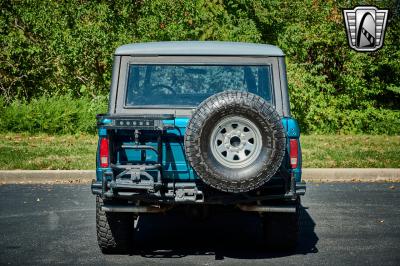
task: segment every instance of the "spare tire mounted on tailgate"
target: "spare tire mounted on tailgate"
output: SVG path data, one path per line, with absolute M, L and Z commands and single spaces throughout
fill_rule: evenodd
M 210 97 L 201 103 L 194 113 L 187 128 L 185 136 L 185 152 L 191 165 L 204 182 L 217 189 L 228 192 L 245 192 L 257 188 L 269 180 L 276 172 L 281 164 L 284 155 L 286 142 L 285 134 L 280 117 L 273 106 L 262 98 L 254 94 L 245 92 L 226 91 Z

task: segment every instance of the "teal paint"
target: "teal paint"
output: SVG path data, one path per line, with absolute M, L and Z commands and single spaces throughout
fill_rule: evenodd
M 192 181 L 197 179 L 197 176 L 186 160 L 184 148 L 184 135 L 190 118 L 177 118 L 172 120 L 163 120 L 163 124 L 174 126 L 174 128 L 166 131 L 163 143 L 163 168 L 164 176 L 167 180 L 184 181 Z M 287 148 L 289 152 L 289 139 L 299 139 L 300 135 L 300 130 L 297 122 L 294 118 L 287 117 L 282 118 L 282 123 L 287 133 L 288 139 Z M 141 152 L 137 150 L 125 149 L 126 150 L 121 150 L 117 156 L 121 158 L 121 153 L 123 153 L 127 160 L 133 163 L 140 163 L 141 157 Z M 302 162 L 301 155 L 301 148 L 299 144 L 300 154 L 298 161 L 298 167 L 295 169 L 291 169 L 297 182 L 301 182 L 301 166 Z M 154 151 L 148 150 L 146 152 L 146 163 L 157 161 L 157 155 Z M 107 130 L 104 128 L 99 128 L 99 137 L 103 137 L 107 136 Z M 101 180 L 101 176 L 106 169 L 97 168 L 97 180 Z M 147 142 L 143 144 L 157 148 L 157 143 L 155 142 Z M 135 144 L 132 142 L 124 142 L 123 144 L 131 145 Z M 99 165 L 98 160 L 96 165 Z

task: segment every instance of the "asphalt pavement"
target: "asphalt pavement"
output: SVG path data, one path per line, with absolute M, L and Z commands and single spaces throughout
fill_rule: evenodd
M 246 213 L 215 213 L 205 219 L 195 219 L 182 213 L 162 214 L 142 216 L 137 223 L 136 242 L 136 253 L 125 255 L 102 255 L 97 245 L 95 227 L 95 199 L 90 192 L 89 185 L 0 185 L 0 265 L 14 264 L 19 265 L 67 264 L 72 265 L 80 264 L 167 265 L 319 265 L 400 265 L 400 183 L 313 183 L 308 185 L 306 196 L 302 199 L 301 234 L 300 242 L 297 251 L 290 253 L 272 253 L 263 249 L 261 243 L 261 227 L 257 215 Z

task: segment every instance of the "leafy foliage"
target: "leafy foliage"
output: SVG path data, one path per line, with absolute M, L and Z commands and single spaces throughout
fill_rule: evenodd
M 68 132 L 74 129 L 59 125 L 54 128 L 45 126 L 45 119 L 57 119 L 51 123 L 63 122 L 67 118 L 75 122 L 68 105 L 59 99 L 68 100 L 82 112 L 91 112 L 82 102 L 94 103 L 99 99 L 105 99 L 111 79 L 112 55 L 115 48 L 125 43 L 151 41 L 188 40 L 221 40 L 269 43 L 277 45 L 286 53 L 291 102 L 294 116 L 299 120 L 303 131 L 323 133 L 373 133 L 400 134 L 400 43 L 398 39 L 400 32 L 400 3 L 394 0 L 372 1 L 331 1 L 313 0 L 299 1 L 255 0 L 157 0 L 107 1 L 5 0 L 0 3 L 0 102 L 3 110 L 0 116 L 2 130 L 22 131 Z M 341 8 L 351 8 L 359 4 L 374 5 L 380 8 L 389 8 L 390 12 L 384 47 L 379 51 L 371 53 L 358 53 L 348 48 Z M 40 123 L 21 126 L 22 119 L 29 116 L 30 108 L 40 108 L 57 109 L 59 118 L 43 116 Z M 87 130 L 94 130 L 92 125 Z
M 0 109 L 1 113 L 0 120 L 0 131 L 25 132 L 45 132 L 55 134 L 74 134 L 80 132 L 96 133 L 96 114 L 105 112 L 107 104 L 106 96 L 98 96 L 92 99 L 85 97 L 74 99 L 69 94 L 60 96 L 56 95 L 50 97 L 46 96 L 42 96 L 38 98 L 34 98 L 29 102 L 22 100 L 16 100 L 8 105 L 4 105 L 4 100 L 0 97 Z

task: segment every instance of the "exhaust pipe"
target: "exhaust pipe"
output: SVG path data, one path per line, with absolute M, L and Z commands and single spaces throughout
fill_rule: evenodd
M 248 205 L 238 204 L 237 206 L 240 210 L 244 211 L 257 212 L 269 212 L 288 213 L 294 213 L 296 212 L 296 208 L 291 206 L 273 206 L 253 205 Z
M 150 206 L 142 206 L 112 205 L 104 205 L 103 207 L 102 205 L 102 210 L 106 212 L 121 212 L 142 213 L 159 213 L 164 212 L 172 208 L 172 206 L 162 206 L 164 207 L 152 205 Z

